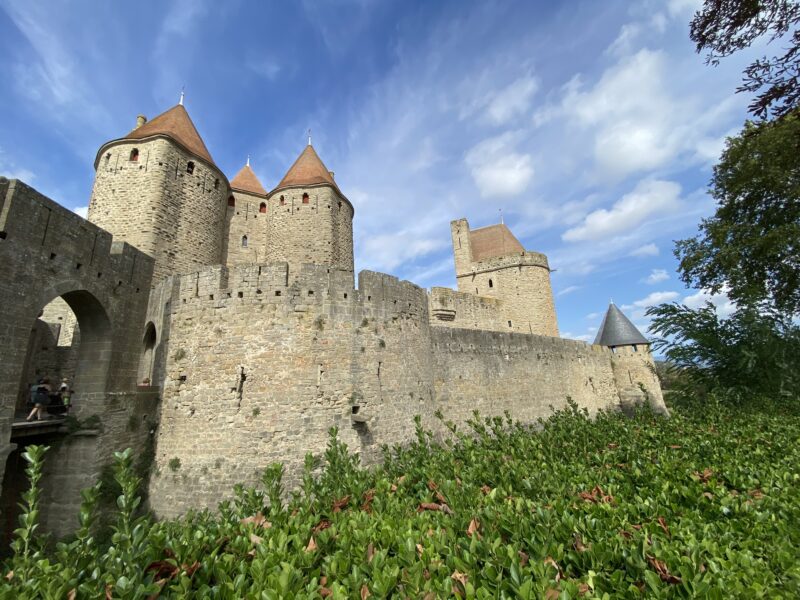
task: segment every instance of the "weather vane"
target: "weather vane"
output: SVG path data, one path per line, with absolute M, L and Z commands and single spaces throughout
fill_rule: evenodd
M 311 128 L 310 127 L 307 131 L 308 137 L 308 143 L 309 147 L 312 143 L 311 130 Z
M 179 105 L 183 105 L 184 103 L 185 90 L 185 86 L 182 86 L 181 91 L 179 103 Z

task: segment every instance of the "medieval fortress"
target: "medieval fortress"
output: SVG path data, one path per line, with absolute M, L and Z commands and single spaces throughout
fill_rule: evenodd
M 3 507 L 12 506 L 21 484 L 19 451 L 28 443 L 49 443 L 43 507 L 44 527 L 60 534 L 72 529 L 80 489 L 92 483 L 116 450 L 132 445 L 150 457 L 149 504 L 158 516 L 173 516 L 195 507 L 215 507 L 237 483 L 256 484 L 267 464 L 284 462 L 289 487 L 297 480 L 306 452 L 321 453 L 331 427 L 368 463 L 380 458 L 380 445 L 402 443 L 414 436 L 414 415 L 436 431 L 436 411 L 461 424 L 477 410 L 485 416 L 509 414 L 529 423 L 572 400 L 591 411 L 644 401 L 666 411 L 646 340 L 614 305 L 610 307 L 595 345 L 559 338 L 547 256 L 526 250 L 504 224 L 472 229 L 465 218 L 450 223 L 458 291 L 437 287 L 429 291 L 389 275 L 362 270 L 355 282 L 353 255 L 353 206 L 309 143 L 271 192 L 263 186 L 247 163 L 230 181 L 215 163 L 182 103 L 149 121 L 140 115 L 131 133 L 102 145 L 94 161 L 96 175 L 86 221 L 16 180 L 0 179 L 0 428 L 3 468 Z M 72 428 L 62 422 L 20 423 L 30 384 L 38 377 L 69 378 L 75 391 Z

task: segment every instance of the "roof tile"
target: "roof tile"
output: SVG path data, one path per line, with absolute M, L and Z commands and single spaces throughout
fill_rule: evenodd
M 127 135 L 125 139 L 141 139 L 151 136 L 161 134 L 169 136 L 181 144 L 190 152 L 216 166 L 208 150 L 183 105 L 179 104 L 132 131 Z
M 248 163 L 238 172 L 230 182 L 231 188 L 237 190 L 253 194 L 265 196 L 268 194 L 254 172 Z

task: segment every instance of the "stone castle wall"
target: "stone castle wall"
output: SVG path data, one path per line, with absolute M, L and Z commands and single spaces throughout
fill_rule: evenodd
M 429 310 L 432 325 L 465 329 L 496 331 L 514 331 L 508 325 L 503 312 L 502 301 L 495 298 L 456 291 L 449 288 L 433 287 L 429 295 Z
M 323 453 L 331 426 L 338 426 L 341 438 L 368 463 L 378 460 L 380 444 L 407 443 L 414 434 L 413 415 L 421 414 L 427 427 L 439 427 L 432 415 L 439 409 L 451 420 L 464 423 L 476 408 L 484 415 L 498 415 L 508 410 L 514 418 L 530 423 L 549 414 L 551 406 L 562 407 L 569 398 L 592 411 L 620 406 L 610 349 L 547 336 L 432 326 L 427 292 L 412 284 L 381 273 L 361 272 L 357 290 L 351 285 L 350 272 L 306 264 L 294 278 L 285 262 L 234 268 L 216 267 L 188 276 L 170 278 L 153 290 L 149 317 L 163 333 L 159 338 L 164 359 L 163 402 L 157 441 L 156 472 L 150 487 L 150 504 L 159 516 L 175 516 L 190 507 L 214 507 L 239 483 L 256 484 L 265 466 L 277 461 L 285 463 L 289 488 L 297 484 L 306 452 Z M 496 301 L 477 298 L 475 303 Z
M 475 409 L 485 416 L 502 415 L 506 410 L 516 419 L 529 424 L 552 413 L 551 408 L 563 408 L 569 398 L 593 413 L 600 409 L 616 408 L 619 402 L 608 349 L 573 340 L 537 335 L 432 327 L 432 345 L 435 362 L 437 407 L 451 420 L 460 423 L 471 417 Z
M 352 229 L 353 209 L 349 202 L 345 200 L 329 185 L 314 187 L 285 189 L 272 193 L 267 202 L 267 237 L 269 241 L 264 262 L 284 261 L 290 264 L 290 274 L 298 273 L 303 263 L 328 264 L 337 269 L 353 272 L 353 234 Z M 303 194 L 308 194 L 308 203 L 303 203 Z
M 623 407 L 627 409 L 632 405 L 646 400 L 652 408 L 658 412 L 667 413 L 659 380 L 656 373 L 655 364 L 649 349 L 646 345 L 616 347 L 610 351 L 616 386 L 619 392 Z
M 109 143 L 101 149 L 96 168 L 96 175 L 88 212 L 89 221 L 110 232 L 116 241 L 124 241 L 138 248 L 155 259 L 154 282 L 173 273 L 187 273 L 205 266 L 222 263 L 223 232 L 229 193 L 228 181 L 220 171 L 163 136 L 145 140 L 126 140 Z M 131 151 L 138 149 L 138 160 L 130 161 Z M 191 174 L 186 171 L 190 161 L 195 164 Z
M 227 205 L 225 232 L 223 236 L 223 264 L 230 267 L 242 264 L 257 264 L 266 260 L 267 242 L 267 212 L 260 212 L 262 206 L 266 207 L 267 201 L 266 197 L 239 191 L 233 189 L 234 206 Z M 246 236 L 247 246 L 242 242 Z
M 137 412 L 136 380 L 144 322 L 153 269 L 153 259 L 127 244 L 113 241 L 111 235 L 20 182 L 0 179 L 0 307 L 0 448 L 3 457 L 14 451 L 11 429 L 20 383 L 31 360 L 28 355 L 32 328 L 43 308 L 59 296 L 68 304 L 80 327 L 80 343 L 75 363 L 73 414 L 81 421 L 94 417 L 100 419 L 101 426 L 90 445 L 68 439 L 48 455 L 48 473 L 61 473 L 43 499 L 42 512 L 51 511 L 44 529 L 62 534 L 74 529 L 74 521 L 66 521 L 60 507 L 75 507 L 80 500 L 80 489 L 94 483 L 102 467 L 110 461 L 112 452 L 141 441 L 142 432 L 124 432 L 133 422 L 130 417 Z M 151 398 L 147 413 L 152 419 L 157 411 Z
M 239 482 L 256 483 L 265 466 L 280 460 L 287 466 L 287 482 L 296 485 L 306 452 L 324 451 L 330 426 L 339 426 L 341 437 L 368 463 L 377 459 L 379 443 L 400 443 L 408 438 L 413 414 L 430 414 L 433 409 L 433 377 L 426 291 L 387 275 L 361 272 L 357 291 L 351 284 L 351 273 L 306 264 L 290 285 L 286 262 L 234 269 L 214 268 L 192 276 L 170 279 L 162 285 L 170 292 L 169 311 L 164 317 L 170 323 L 156 464 L 158 474 L 151 480 L 150 503 L 158 515 L 174 515 L 193 505 L 214 507 Z M 153 291 L 162 306 L 167 304 L 161 285 Z M 354 415 L 365 423 L 353 425 Z

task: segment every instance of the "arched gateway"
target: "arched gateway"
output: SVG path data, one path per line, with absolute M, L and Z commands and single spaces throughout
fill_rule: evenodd
M 82 487 L 90 485 L 116 449 L 144 444 L 150 428 L 132 425 L 153 416 L 157 396 L 148 388 L 137 388 L 137 368 L 142 351 L 142 333 L 151 282 L 154 260 L 125 243 L 112 243 L 112 236 L 18 181 L 0 177 L 0 359 L 0 473 L 3 477 L 2 505 L 4 516 L 15 505 L 18 488 L 22 485 L 20 452 L 26 444 L 59 441 L 46 456 L 42 511 L 42 528 L 58 535 L 72 530 Z M 45 306 L 58 297 L 74 314 L 81 337 L 69 386 L 74 390 L 72 415 L 76 419 L 68 434 L 62 417 L 27 424 L 19 410 L 20 391 L 30 387 L 30 366 L 41 348 L 30 342 L 35 325 L 48 325 L 39 319 Z M 37 372 L 54 380 L 59 367 L 51 362 L 41 362 Z M 5 516 L 2 521 L 3 536 L 9 534 Z M 50 385 L 57 390 L 60 381 L 53 380 Z

